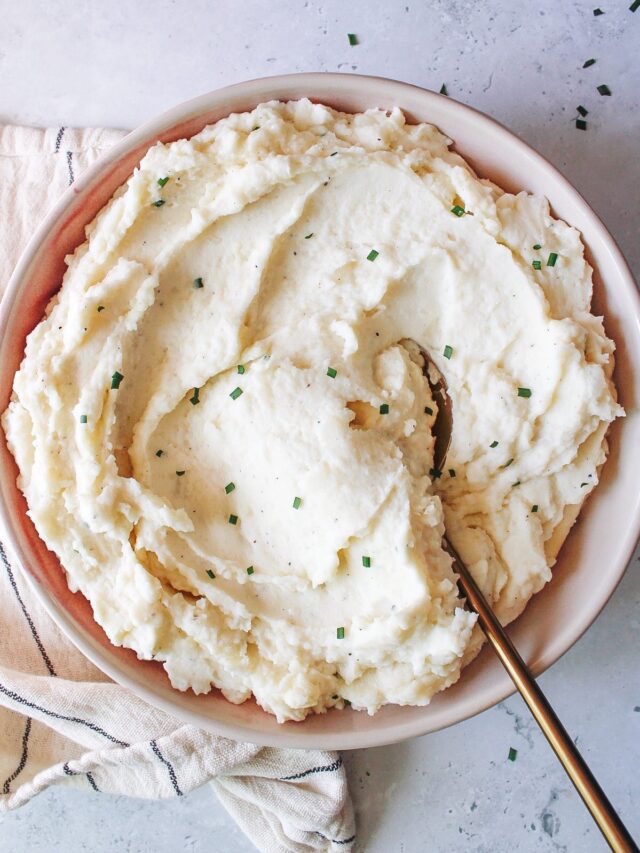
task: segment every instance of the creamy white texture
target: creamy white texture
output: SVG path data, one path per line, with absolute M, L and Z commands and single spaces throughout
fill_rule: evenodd
M 441 547 L 443 527 L 506 623 L 550 577 L 550 567 L 580 505 L 597 481 L 608 423 L 621 413 L 610 379 L 613 345 L 590 310 L 591 276 L 577 231 L 551 217 L 545 199 L 511 194 L 476 176 L 436 128 L 407 125 L 400 110 L 348 115 L 305 101 L 266 104 L 208 127 L 191 139 L 151 148 L 134 174 L 87 230 L 87 242 L 77 250 L 45 320 L 32 332 L 3 423 L 33 520 L 43 540 L 60 557 L 72 589 L 82 590 L 111 641 L 163 662 L 174 687 L 204 692 L 218 686 L 235 703 L 251 696 L 282 721 L 350 703 L 372 712 L 385 703 L 426 704 L 434 693 L 457 680 L 462 662 L 478 648 L 473 616 L 462 609 L 449 559 Z M 442 476 L 432 470 L 434 405 L 412 339 L 428 350 L 447 380 L 454 416 L 452 442 Z

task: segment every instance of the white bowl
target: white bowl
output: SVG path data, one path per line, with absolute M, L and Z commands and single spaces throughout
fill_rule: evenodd
M 0 412 L 10 397 L 13 376 L 23 356 L 25 337 L 40 319 L 49 298 L 59 287 L 64 269 L 63 258 L 85 239 L 83 230 L 156 140 L 168 141 L 190 136 L 229 113 L 249 110 L 262 101 L 306 97 L 352 113 L 372 107 L 401 107 L 410 121 L 432 122 L 455 141 L 455 147 L 479 173 L 511 191 L 525 190 L 548 197 L 555 215 L 581 230 L 595 278 L 594 310 L 605 315 L 607 333 L 617 342 L 616 385 L 628 415 L 610 429 L 611 452 L 599 485 L 563 547 L 551 582 L 533 600 L 509 632 L 536 674 L 542 672 L 568 650 L 598 615 L 620 580 L 638 537 L 640 526 L 640 480 L 636 463 L 640 439 L 640 419 L 636 405 L 640 390 L 640 302 L 631 274 L 614 240 L 580 194 L 546 160 L 495 121 L 444 96 L 399 82 L 365 76 L 310 73 L 260 79 L 225 88 L 179 105 L 128 135 L 89 169 L 67 191 L 36 232 L 16 268 L 0 310 Z M 104 672 L 151 703 L 188 722 L 231 738 L 276 746 L 349 749 L 391 743 L 457 723 L 497 703 L 515 690 L 510 680 L 488 647 L 463 673 L 458 684 L 437 696 L 427 708 L 387 706 L 373 716 L 348 710 L 310 717 L 303 722 L 280 725 L 252 701 L 238 707 L 229 703 L 216 691 L 202 697 L 172 689 L 160 664 L 138 661 L 133 652 L 112 646 L 93 619 L 89 605 L 80 594 L 70 594 L 58 559 L 46 549 L 26 514 L 26 504 L 15 483 L 17 469 L 3 439 L 1 448 L 0 519 L 5 525 L 7 539 L 43 606 L 75 645 Z

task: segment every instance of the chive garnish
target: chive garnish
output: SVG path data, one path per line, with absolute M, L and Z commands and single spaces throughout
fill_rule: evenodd
M 610 88 L 605 84 L 600 84 L 602 85 L 597 86 L 597 90 L 601 96 L 609 96 L 612 94 Z
M 551 252 L 548 257 L 546 265 L 550 267 L 554 267 L 556 263 L 558 256 L 558 254 L 554 252 Z
M 300 497 L 296 496 L 295 495 L 292 505 L 294 509 L 299 509 L 301 506 L 302 500 Z
M 162 457 L 162 456 L 164 452 L 162 449 L 158 449 L 155 454 L 158 458 Z
M 587 68 L 595 64 L 596 62 L 595 58 L 590 58 L 584 62 L 583 67 L 582 65 L 583 68 Z
M 362 565 L 367 568 L 371 567 L 371 560 L 370 556 L 362 556 Z
M 337 639 L 344 639 L 345 634 L 345 630 L 344 627 L 338 627 L 336 633 Z
M 379 254 L 378 250 L 372 249 L 367 256 L 366 260 L 371 261 L 375 261 Z
M 161 188 L 164 187 L 169 180 L 169 176 L 164 177 L 157 180 L 157 183 Z
M 334 151 L 333 153 L 329 155 L 331 157 L 336 156 L 338 153 L 338 151 Z
M 465 209 L 459 205 L 455 204 L 451 209 L 451 213 L 458 217 L 462 217 L 465 213 Z
M 356 34 L 352 33 L 348 33 L 347 35 L 349 44 L 350 46 L 354 46 L 358 44 L 358 40 Z
M 111 383 L 111 389 L 117 390 L 119 387 L 122 380 L 125 377 L 117 371 L 112 374 Z
M 178 477 L 180 477 L 184 475 L 186 473 L 185 470 L 178 470 L 175 472 Z
M 164 205 L 166 200 L 162 199 L 158 199 L 152 203 L 152 206 L 158 208 Z
M 517 757 L 517 750 L 512 747 L 509 748 L 508 759 L 510 761 L 515 762 L 515 761 Z
M 593 10 L 593 15 L 596 16 L 600 16 L 604 14 L 603 10 L 602 9 L 598 7 Z
M 82 414 L 81 416 L 80 414 L 80 423 L 82 424 L 86 424 L 88 421 L 87 415 L 86 414 Z
M 526 398 L 530 398 L 532 395 L 531 389 L 524 387 L 518 387 L 517 392 L 517 396 L 519 397 Z
M 433 415 L 433 409 L 430 407 L 429 406 L 425 406 L 424 409 L 424 413 L 430 416 Z
M 225 487 L 225 490 L 226 494 L 229 494 L 235 490 L 235 485 L 233 482 L 229 482 Z
M 202 277 L 198 277 L 193 280 L 193 288 L 195 289 L 199 289 L 204 287 L 203 279 Z
M 541 245 L 542 244 L 537 243 L 535 244 L 534 244 L 532 248 L 535 250 L 539 250 L 542 248 Z
M 538 506 L 539 505 L 536 504 L 532 505 L 531 510 L 532 513 L 537 513 L 538 511 Z
M 540 260 L 535 260 L 533 261 L 532 262 L 532 267 L 536 270 L 541 270 L 542 265 Z
M 232 525 L 236 525 L 238 521 L 238 516 L 234 514 L 230 514 L 228 518 L 228 523 Z
M 576 128 L 581 130 L 586 131 L 587 127 L 587 122 L 583 119 L 576 119 Z
M 448 94 L 446 87 L 446 84 L 443 83 L 439 91 L 440 94 L 447 96 Z
M 326 374 L 328 376 L 331 378 L 336 378 L 337 374 L 337 370 L 332 367 L 328 367 Z
M 513 462 L 514 460 L 515 459 L 511 458 L 502 466 L 500 466 L 504 469 L 508 468 Z
M 192 405 L 196 405 L 200 402 L 199 398 L 199 394 L 200 390 L 198 387 L 194 387 L 192 396 L 189 399 Z
M 584 487 L 588 486 L 589 484 L 586 482 L 582 482 L 580 485 L 581 488 Z
M 97 312 L 100 312 L 104 310 L 105 308 L 105 306 L 103 305 L 98 305 L 97 308 Z
M 304 239 L 308 240 L 314 236 L 314 232 L 312 232 L 307 235 L 306 235 Z
M 242 375 L 243 374 L 245 373 L 245 367 L 243 364 L 239 364 L 238 366 L 237 364 L 237 373 Z
M 450 345 L 446 345 L 443 350 L 443 354 L 445 358 L 450 359 L 453 353 L 453 349 Z
M 206 570 L 206 574 L 212 579 L 215 579 L 215 575 L 212 570 Z
M 246 570 L 247 575 L 251 576 L 254 572 L 254 568 L 253 566 L 249 566 Z
M 379 412 L 381 415 L 385 415 L 389 413 L 389 405 L 385 403 L 382 403 L 379 408 Z
M 449 476 L 453 478 L 457 477 L 456 476 L 456 472 L 455 469 L 448 469 Z
M 235 400 L 240 396 L 242 395 L 243 391 L 240 387 L 236 387 L 230 394 L 229 396 L 234 400 Z
M 442 472 L 440 469 L 434 468 L 429 469 L 429 474 L 432 479 L 438 479 L 442 476 Z
M 583 117 L 587 116 L 588 114 L 588 110 L 584 107 L 582 105 L 578 105 L 577 109 L 576 107 L 578 113 Z
M 495 440 L 490 444 L 490 448 L 494 448 L 498 446 L 499 444 L 500 443 L 496 440 Z

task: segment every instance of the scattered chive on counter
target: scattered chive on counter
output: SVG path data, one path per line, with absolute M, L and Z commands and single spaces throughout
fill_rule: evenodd
M 554 267 L 558 258 L 558 254 L 554 252 L 551 252 L 548 257 L 546 265 L 550 267 Z
M 328 376 L 331 378 L 336 378 L 337 374 L 337 370 L 336 369 L 332 367 L 328 367 L 326 374 Z
M 162 207 L 165 203 L 165 199 L 158 199 L 152 203 L 152 206 L 158 208 Z
M 189 399 L 190 403 L 195 406 L 196 405 L 200 402 L 199 395 L 200 391 L 199 387 L 195 387 L 194 386 L 192 395 Z
M 577 110 L 580 116 L 584 117 L 588 115 L 588 111 L 584 106 L 580 105 L 578 105 Z
M 587 68 L 595 64 L 596 62 L 595 58 L 591 58 L 587 60 L 586 60 L 583 65 L 582 67 L 586 69 Z
M 115 390 L 119 389 L 120 384 L 124 377 L 124 376 L 117 371 L 112 374 L 111 383 L 111 389 Z
M 356 34 L 352 33 L 348 33 L 347 35 L 349 44 L 350 46 L 354 46 L 358 45 L 358 39 Z
M 212 570 L 206 570 L 206 574 L 212 579 L 215 579 L 215 575 Z
M 301 507 L 302 501 L 302 500 L 299 496 L 295 496 L 293 501 L 292 504 L 293 508 L 297 510 Z
M 379 408 L 379 412 L 381 415 L 385 415 L 389 413 L 389 405 L 386 403 L 382 403 Z
M 363 567 L 367 568 L 371 567 L 371 560 L 370 556 L 362 556 L 362 563 Z
M 345 634 L 345 630 L 344 627 L 338 627 L 336 633 L 337 640 L 338 639 L 344 639 Z
M 508 760 L 512 762 L 515 762 L 518 754 L 517 749 L 510 747 L 509 750 L 508 756 Z
M 636 12 L 640 6 L 640 0 L 634 0 L 635 1 L 629 6 L 629 10 L 632 12 Z
M 235 401 L 238 397 L 242 395 L 243 391 L 240 387 L 236 387 L 229 395 Z
M 202 277 L 198 277 L 193 280 L 193 288 L 196 289 L 200 289 L 204 287 L 203 279 Z
M 235 485 L 233 482 L 229 482 L 225 487 L 225 494 L 229 494 L 235 490 Z
M 533 395 L 531 389 L 524 387 L 518 387 L 517 392 L 517 396 L 520 397 L 525 398 L 529 398 Z
M 238 516 L 234 514 L 230 514 L 228 518 L 228 523 L 232 525 L 237 525 L 238 520 Z
M 163 187 L 164 187 L 169 180 L 169 176 L 165 176 L 167 177 L 159 178 L 157 181 L 158 186 L 162 188 Z
M 577 119 L 576 122 L 576 128 L 581 130 L 586 131 L 587 127 L 587 122 L 583 119 Z
M 603 10 L 600 8 L 598 7 L 593 10 L 593 15 L 596 16 L 600 16 L 604 14 Z
M 451 359 L 452 353 L 453 355 L 453 349 L 450 345 L 446 345 L 444 348 L 443 352 L 443 356 L 448 359 Z
M 379 256 L 379 252 L 377 250 L 373 249 L 372 249 L 367 256 L 366 260 L 371 261 L 375 261 L 378 256 Z
M 446 89 L 446 84 L 443 83 L 438 93 L 446 96 L 448 95 L 447 87 Z
M 612 94 L 610 89 L 607 84 L 602 84 L 597 86 L 597 90 L 601 96 L 609 96 Z
M 82 414 L 81 416 L 80 414 L 80 422 L 81 424 L 85 424 L 88 422 L 88 418 L 86 414 Z

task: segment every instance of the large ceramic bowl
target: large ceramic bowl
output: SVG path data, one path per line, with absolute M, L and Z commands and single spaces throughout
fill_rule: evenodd
M 25 337 L 41 318 L 48 299 L 59 288 L 64 269 L 64 256 L 84 241 L 84 228 L 129 175 L 151 144 L 158 140 L 168 141 L 190 136 L 231 112 L 249 110 L 262 101 L 306 97 L 355 113 L 371 107 L 400 107 L 411 121 L 431 121 L 455 141 L 455 147 L 479 173 L 511 191 L 525 190 L 547 196 L 556 215 L 581 230 L 595 278 L 594 310 L 605 315 L 607 332 L 617 343 L 616 383 L 628 417 L 615 423 L 610 432 L 611 455 L 604 468 L 601 483 L 588 502 L 562 550 L 551 581 L 509 631 L 536 674 L 542 672 L 570 648 L 597 616 L 622 576 L 639 534 L 640 482 L 636 463 L 640 439 L 640 419 L 636 403 L 640 390 L 640 303 L 630 272 L 615 242 L 583 198 L 546 160 L 493 120 L 446 97 L 403 83 L 355 75 L 301 74 L 250 81 L 225 88 L 178 106 L 128 135 L 77 180 L 42 223 L 17 266 L 0 310 L 0 412 L 10 397 L 13 376 L 23 356 Z M 160 664 L 138 661 L 133 652 L 113 647 L 93 619 L 89 605 L 81 595 L 69 593 L 59 561 L 43 544 L 26 514 L 26 504 L 15 484 L 17 469 L 1 437 L 0 513 L 8 542 L 46 610 L 78 648 L 104 672 L 149 702 L 186 721 L 229 737 L 263 744 L 298 747 L 353 748 L 384 744 L 433 731 L 470 717 L 513 693 L 512 684 L 488 648 L 464 671 L 458 684 L 436 697 L 427 708 L 387 706 L 374 716 L 347 710 L 309 717 L 305 722 L 280 725 L 251 701 L 239 706 L 231 705 L 217 691 L 202 697 L 173 690 Z

